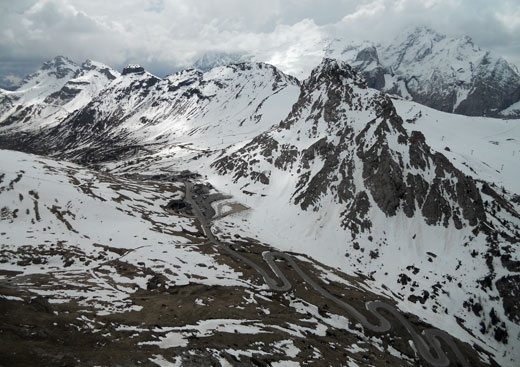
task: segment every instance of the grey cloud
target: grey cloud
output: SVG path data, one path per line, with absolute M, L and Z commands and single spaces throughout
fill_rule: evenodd
M 41 7 L 30 13 L 26 19 L 31 21 L 29 27 L 32 31 L 40 33 L 42 37 L 47 36 L 56 36 L 56 32 L 60 36 L 69 36 L 70 34 L 87 33 L 85 34 L 98 32 L 98 24 L 91 18 L 82 12 L 76 12 L 72 9 L 61 6 L 57 3 L 51 2 L 47 2 Z
M 295 58 L 298 53 L 313 58 L 320 58 L 316 51 L 329 37 L 339 37 L 351 40 L 384 40 L 394 36 L 405 26 L 423 24 L 453 36 L 470 35 L 481 47 L 493 50 L 520 65 L 520 22 L 514 22 L 514 14 L 520 15 L 519 1 L 507 0 L 368 0 L 266 0 L 259 2 L 236 0 L 205 1 L 199 0 L 128 0 L 123 3 L 103 0 L 20 0 L 0 2 L 0 74 L 11 74 L 20 76 L 35 65 L 58 54 L 63 54 L 79 62 L 89 57 L 119 68 L 130 62 L 140 63 L 156 75 L 164 75 L 192 62 L 206 50 L 253 53 L 268 61 L 274 62 L 278 60 L 296 68 Z

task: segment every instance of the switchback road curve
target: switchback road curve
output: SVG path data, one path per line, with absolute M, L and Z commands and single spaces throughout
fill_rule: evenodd
M 391 330 L 391 323 L 380 313 L 381 309 L 391 314 L 404 326 L 411 336 L 415 347 L 421 358 L 429 364 L 435 367 L 446 367 L 450 365 L 450 361 L 441 346 L 441 340 L 453 351 L 462 366 L 469 367 L 468 363 L 462 354 L 451 336 L 445 332 L 437 329 L 427 329 L 422 332 L 423 336 L 419 335 L 403 315 L 394 307 L 381 301 L 370 301 L 365 304 L 366 309 L 377 319 L 377 323 L 373 324 L 361 313 L 349 304 L 331 294 L 312 279 L 298 266 L 293 257 L 285 253 L 277 251 L 267 251 L 263 253 L 264 259 L 283 285 L 278 285 L 277 281 L 272 279 L 264 269 L 254 262 L 235 251 L 230 247 L 216 239 L 211 230 L 207 218 L 201 211 L 191 192 L 193 187 L 191 182 L 185 181 L 186 200 L 192 207 L 194 214 L 199 220 L 206 236 L 211 243 L 234 257 L 239 259 L 256 270 L 264 279 L 269 288 L 275 291 L 288 291 L 292 286 L 285 275 L 277 265 L 274 259 L 282 259 L 288 262 L 298 275 L 318 293 L 333 302 L 344 310 L 364 327 L 375 332 L 383 333 Z M 203 202 L 206 208 L 210 207 L 210 202 Z

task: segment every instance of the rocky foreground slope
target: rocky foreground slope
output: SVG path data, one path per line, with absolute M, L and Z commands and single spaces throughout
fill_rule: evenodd
M 2 244 L 0 251 L 0 300 L 2 340 L 0 359 L 9 366 L 112 366 L 117 365 L 262 366 L 335 365 L 370 366 L 375 365 L 412 366 L 425 364 L 408 342 L 410 335 L 397 318 L 389 318 L 392 330 L 382 333 L 363 328 L 342 309 L 309 287 L 292 269 L 296 266 L 332 294 L 343 299 L 371 319 L 363 307 L 366 302 L 380 300 L 391 306 L 394 300 L 372 293 L 363 276 L 351 276 L 323 265 L 302 254 L 293 254 L 294 263 L 276 263 L 293 286 L 285 292 L 269 290 L 258 272 L 239 259 L 209 242 L 198 218 L 185 211 L 181 214 L 171 209 L 171 203 L 184 200 L 184 184 L 171 175 L 167 181 L 144 177 L 125 178 L 109 175 L 31 155 L 0 150 L 2 157 L 0 181 L 1 232 Z M 252 239 L 237 235 L 225 240 L 225 245 L 270 272 L 262 256 L 270 247 Z M 462 356 L 460 361 L 447 344 L 443 345 L 449 359 L 481 366 L 490 365 L 490 354 L 457 340 L 453 346 Z M 404 314 L 404 321 L 418 333 L 430 327 L 412 314 Z M 211 187 L 192 178 L 196 193 L 215 195 Z M 226 218 L 227 200 L 220 203 L 217 213 Z

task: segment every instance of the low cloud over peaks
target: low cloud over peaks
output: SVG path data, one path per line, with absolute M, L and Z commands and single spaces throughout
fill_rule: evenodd
M 360 41 L 366 39 L 384 42 L 407 26 L 424 24 L 452 36 L 470 35 L 476 44 L 502 55 L 515 64 L 520 65 L 520 4 L 516 1 L 503 0 L 491 2 L 480 0 L 445 1 L 441 0 L 357 0 L 294 1 L 266 0 L 262 4 L 237 0 L 208 1 L 196 0 L 131 0 L 121 3 L 97 0 L 24 0 L 14 2 L 3 2 L 0 6 L 0 20 L 2 27 L 0 41 L 0 76 L 12 75 L 19 77 L 33 70 L 36 65 L 59 54 L 65 55 L 79 62 L 87 58 L 101 61 L 119 69 L 131 62 L 140 63 L 154 74 L 164 75 L 191 64 L 206 51 L 238 52 L 257 56 L 260 60 L 282 65 L 287 72 L 298 74 L 297 57 L 321 58 L 318 52 L 332 37 Z

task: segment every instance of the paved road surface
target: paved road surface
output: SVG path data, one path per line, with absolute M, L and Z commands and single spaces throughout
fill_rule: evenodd
M 272 279 L 264 269 L 252 261 L 216 239 L 211 231 L 208 221 L 212 219 L 214 211 L 207 209 L 215 198 L 209 198 L 197 197 L 196 201 L 192 195 L 192 184 L 186 181 L 186 199 L 192 206 L 194 214 L 198 217 L 205 234 L 211 243 L 244 262 L 261 274 L 269 288 L 276 291 L 288 291 L 292 286 L 285 275 L 277 265 L 274 259 L 282 259 L 288 262 L 298 275 L 317 292 L 343 309 L 352 317 L 369 330 L 382 333 L 391 330 L 391 323 L 379 312 L 383 310 L 388 312 L 404 326 L 411 336 L 416 349 L 419 354 L 426 362 L 435 367 L 445 367 L 450 365 L 450 361 L 442 349 L 440 342 L 442 340 L 455 354 L 460 363 L 465 367 L 470 367 L 451 336 L 445 332 L 437 329 L 427 329 L 422 332 L 423 336 L 419 335 L 403 315 L 395 307 L 380 301 L 372 301 L 365 304 L 366 309 L 379 321 L 374 325 L 365 316 L 348 303 L 334 296 L 308 276 L 297 264 L 293 257 L 285 253 L 276 251 L 265 251 L 262 256 L 282 283 L 280 286 L 277 281 Z M 199 204 L 206 208 L 205 214 L 210 213 L 210 217 L 202 214 Z

